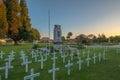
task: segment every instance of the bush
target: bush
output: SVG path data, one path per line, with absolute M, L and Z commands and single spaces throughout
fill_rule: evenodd
M 38 44 L 34 44 L 32 48 L 33 49 L 38 49 L 40 46 Z

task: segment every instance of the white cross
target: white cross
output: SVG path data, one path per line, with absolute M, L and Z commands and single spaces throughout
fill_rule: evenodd
M 8 62 L 7 61 L 5 67 L 1 67 L 0 70 L 5 70 L 5 79 L 9 78 L 8 77 L 8 70 L 11 68 L 13 68 L 13 66 L 9 66 Z
M 85 58 L 85 51 L 81 52 L 83 53 L 83 58 Z
M 54 64 L 55 64 L 56 61 L 54 61 L 58 58 L 55 56 L 56 54 L 54 51 L 53 56 L 51 59 L 52 59 Z
M 6 62 L 7 60 L 10 67 L 11 65 L 11 61 L 14 60 L 13 56 L 9 55 L 7 59 L 5 59 Z
M 79 66 L 79 72 L 81 69 L 81 64 L 83 63 L 83 59 L 82 61 L 80 57 L 78 61 L 77 62 L 77 63 Z
M 14 57 L 15 56 L 14 53 L 16 53 L 12 50 L 10 53 L 10 56 Z
M 73 60 L 73 55 L 74 57 L 73 50 L 71 54 L 70 53 L 71 61 Z
M 31 54 L 33 59 L 35 57 L 35 53 L 32 49 L 32 51 Z
M 104 60 L 108 59 L 106 58 L 106 54 L 104 50 L 103 55 L 103 60 Z
M 59 68 L 55 68 L 55 64 L 53 64 L 53 68 L 47 72 L 49 73 L 53 73 L 53 74 L 52 77 L 53 75 L 53 80 L 55 80 L 55 72 L 61 70 Z
M 40 75 L 40 73 L 34 73 L 34 69 L 32 67 L 30 74 L 30 75 L 24 77 L 24 80 L 29 80 L 27 79 L 31 80 L 34 80 L 34 77 L 36 77 Z
M 99 60 L 100 63 L 101 61 L 101 55 L 102 57 L 101 53 L 98 54 Z
M 95 53 L 93 57 L 94 61 L 94 64 L 96 64 L 96 59 L 97 57 Z
M 79 50 L 77 50 L 77 55 L 79 60 L 80 55 Z
M 65 63 L 65 59 L 67 56 L 64 52 L 62 56 L 61 56 L 63 59 L 63 63 Z
M 0 55 L 0 59 L 3 59 L 3 54 L 4 54 L 1 50 Z
M 38 60 L 38 62 L 41 62 L 41 69 L 43 69 L 43 62 L 47 60 L 42 58 L 44 57 L 42 56 L 41 55 L 41 60 Z
M 70 75 L 70 73 L 71 69 L 70 69 L 72 65 L 73 67 L 73 63 L 70 63 L 70 60 L 68 60 L 68 64 L 65 65 L 65 66 L 68 70 L 68 75 Z
M 19 54 L 21 55 L 20 59 L 24 60 L 23 61 L 24 64 L 25 62 L 26 57 L 24 53 Z
M 89 53 L 86 59 L 87 63 L 87 67 L 89 67 L 90 62 L 91 58 L 89 57 Z
M 20 64 L 23 65 L 27 66 L 26 67 L 26 72 L 28 72 L 28 64 L 32 63 L 32 61 L 28 61 L 28 57 L 26 55 L 25 63 Z

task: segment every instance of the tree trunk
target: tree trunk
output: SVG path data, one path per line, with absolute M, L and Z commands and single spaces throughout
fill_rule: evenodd
M 19 45 L 19 40 L 15 39 L 14 40 L 14 45 Z

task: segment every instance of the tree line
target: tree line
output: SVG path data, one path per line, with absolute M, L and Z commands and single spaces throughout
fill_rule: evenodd
M 34 28 L 32 28 L 30 21 L 30 19 L 28 13 L 28 8 L 26 2 L 26 0 L 0 0 L 0 38 L 3 38 L 7 36 L 8 37 L 12 39 L 13 39 L 13 40 L 16 45 L 18 44 L 20 40 L 28 40 L 30 41 L 35 40 L 39 40 L 40 38 L 40 34 L 38 30 Z
M 72 39 L 71 40 L 71 36 L 74 34 L 72 32 L 68 32 L 67 37 L 66 35 L 66 39 L 65 36 L 62 36 L 63 43 L 64 42 L 66 41 L 69 42 L 71 41 L 77 43 L 79 45 L 85 45 L 98 44 L 109 44 L 107 45 L 112 44 L 116 44 L 120 43 L 120 35 L 112 36 L 108 37 L 107 38 L 105 34 L 98 34 L 97 36 L 93 34 L 89 34 L 87 35 L 83 34 L 79 34 L 79 35 Z

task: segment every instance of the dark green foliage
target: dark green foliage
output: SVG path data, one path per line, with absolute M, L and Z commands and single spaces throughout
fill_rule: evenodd
M 40 38 L 40 34 L 38 30 L 33 28 L 32 29 L 30 32 L 31 40 L 39 40 Z
M 38 49 L 40 46 L 38 44 L 34 44 L 32 48 L 33 49 Z

